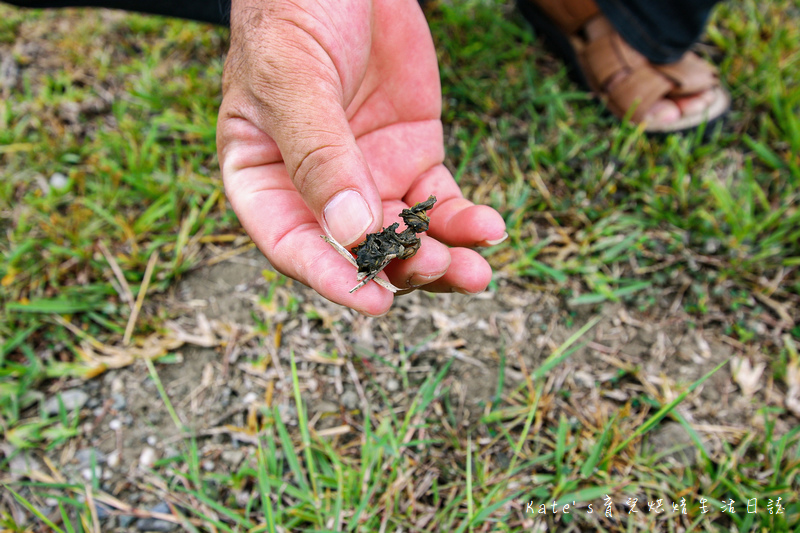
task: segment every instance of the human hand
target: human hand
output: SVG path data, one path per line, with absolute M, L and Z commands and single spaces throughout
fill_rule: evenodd
M 465 199 L 444 164 L 440 86 L 435 52 L 425 18 L 415 0 L 232 0 L 231 45 L 225 67 L 217 136 L 219 157 L 227 196 L 245 229 L 275 269 L 311 287 L 328 299 L 373 316 L 388 312 L 394 296 L 373 282 L 350 294 L 357 272 L 318 236 L 324 232 L 349 249 L 370 233 L 399 219 L 400 210 L 435 195 L 439 200 L 432 211 L 430 229 L 417 255 L 405 261 L 395 261 L 384 270 L 390 281 L 400 288 L 473 293 L 486 289 L 492 270 L 481 256 L 468 248 L 502 241 L 506 230 L 501 216 L 488 206 L 477 206 Z

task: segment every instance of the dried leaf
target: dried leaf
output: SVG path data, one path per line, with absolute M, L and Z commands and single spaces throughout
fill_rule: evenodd
M 732 361 L 732 372 L 734 381 L 738 384 L 743 394 L 747 398 L 751 398 L 761 387 L 760 380 L 766 365 L 765 363 L 760 363 L 754 367 L 750 362 L 748 358 L 735 357 Z

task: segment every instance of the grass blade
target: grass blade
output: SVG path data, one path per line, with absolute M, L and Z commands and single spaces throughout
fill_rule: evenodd
M 606 456 L 601 463 L 604 465 L 615 455 L 627 446 L 631 441 L 645 433 L 654 427 L 657 423 L 674 409 L 679 404 L 693 391 L 729 362 L 730 361 L 726 360 L 718 365 L 713 369 L 694 383 L 671 402 L 663 407 L 638 428 L 627 438 L 610 452 Z

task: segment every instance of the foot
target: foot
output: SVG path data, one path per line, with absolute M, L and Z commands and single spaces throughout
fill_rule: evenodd
M 696 94 L 681 96 L 667 96 L 654 103 L 649 110 L 645 111 L 642 120 L 649 125 L 667 127 L 671 124 L 675 123 L 685 116 L 702 113 L 713 103 L 716 96 L 712 89 L 707 89 Z M 584 31 L 587 41 L 590 42 L 607 35 L 615 31 L 605 16 L 600 15 L 587 22 Z M 621 71 L 614 74 L 606 84 L 606 89 L 611 91 L 630 73 Z
M 668 94 L 656 101 L 647 109 L 641 110 L 640 121 L 647 124 L 647 130 L 668 131 L 674 125 L 691 116 L 701 116 L 707 113 L 718 104 L 720 93 L 718 86 L 711 86 L 690 94 Z M 597 15 L 586 23 L 583 31 L 587 44 L 591 42 L 616 32 L 616 31 L 605 16 Z M 631 74 L 631 71 L 621 70 L 616 72 L 609 78 L 604 87 L 604 92 L 613 93 L 614 89 L 627 77 Z

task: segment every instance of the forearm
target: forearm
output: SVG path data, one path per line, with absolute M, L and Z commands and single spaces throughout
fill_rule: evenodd
M 6 3 L 25 8 L 53 8 L 76 7 L 97 7 L 117 9 L 181 18 L 223 25 L 229 25 L 230 0 L 174 0 L 170 1 L 158 0 L 2 0 Z

